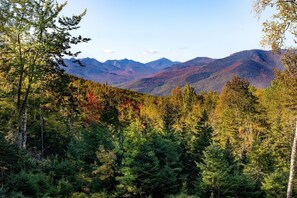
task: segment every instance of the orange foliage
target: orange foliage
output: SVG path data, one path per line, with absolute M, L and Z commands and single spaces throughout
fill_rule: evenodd
M 99 98 L 93 93 L 92 89 L 89 89 L 86 93 L 86 102 L 85 100 L 83 107 L 82 105 L 83 113 L 83 123 L 85 124 L 89 124 L 96 123 L 100 121 L 100 111 L 102 111 L 102 106 Z

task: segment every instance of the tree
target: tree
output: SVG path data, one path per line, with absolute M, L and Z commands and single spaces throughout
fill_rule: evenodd
M 204 153 L 203 163 L 199 163 L 199 167 L 201 170 L 202 180 L 205 191 L 209 192 L 210 197 L 217 197 L 224 196 L 225 192 L 227 188 L 229 177 L 228 179 L 229 172 L 230 174 L 231 169 L 230 165 L 229 165 L 223 150 L 217 145 L 212 145 L 208 147 L 207 148 Z
M 96 125 L 94 124 L 82 130 L 81 131 L 81 135 L 74 140 L 70 146 L 69 155 L 78 162 L 80 162 L 80 169 L 83 170 L 80 174 L 80 178 L 81 188 L 86 188 L 92 191 L 95 189 L 98 190 L 104 189 L 109 190 L 114 187 L 114 174 L 113 165 L 116 158 L 115 152 L 113 151 L 114 147 L 110 131 L 105 127 L 101 125 Z
M 279 80 L 282 84 L 286 91 L 283 97 L 283 101 L 287 109 L 289 109 L 289 115 L 291 115 L 290 119 L 289 117 L 289 121 L 297 120 L 296 119 L 296 113 L 297 105 L 296 101 L 297 95 L 297 88 L 296 90 L 297 82 L 297 57 L 295 53 L 295 52 L 290 51 L 283 57 L 283 61 L 285 68 L 286 66 L 286 70 L 277 72 L 276 73 L 277 80 Z M 287 192 L 287 197 L 290 198 L 293 196 L 293 189 L 295 173 L 296 149 L 297 151 L 297 123 L 296 121 L 295 128 L 295 132 L 293 136 L 293 140 L 291 150 L 290 165 L 290 169 L 288 185 Z
M 141 146 L 139 153 L 135 157 L 132 163 L 132 169 L 136 177 L 136 182 L 139 188 L 148 195 L 152 195 L 152 197 L 164 197 L 164 195 L 177 193 L 180 189 L 181 185 L 180 175 L 181 169 L 181 165 L 178 152 L 177 151 L 177 145 L 173 142 L 165 137 L 156 134 L 149 137 L 147 141 Z
M 2 0 L 0 7 L 0 17 L 1 21 L 0 28 L 0 47 L 1 51 L 0 58 L 1 71 L 6 75 L 6 80 L 16 88 L 12 91 L 16 94 L 15 104 L 16 102 L 17 132 L 17 142 L 20 149 L 23 144 L 23 128 L 24 116 L 28 103 L 28 99 L 36 88 L 46 81 L 52 81 L 63 72 L 58 65 L 64 65 L 63 58 L 64 55 L 77 56 L 79 52 L 73 53 L 70 51 L 71 45 L 89 41 L 90 40 L 80 36 L 75 37 L 70 34 L 71 31 L 79 28 L 79 24 L 85 12 L 79 15 L 70 17 L 59 17 L 59 15 L 67 3 L 59 5 L 53 0 L 18 0 L 14 1 L 6 0 Z
M 252 93 L 249 88 L 249 83 L 247 80 L 236 77 L 227 82 L 223 89 L 221 94 L 217 102 L 217 105 L 215 111 L 215 117 L 213 121 L 214 129 L 214 140 L 224 147 L 226 142 L 230 141 L 234 149 L 233 151 L 239 155 L 244 151 L 250 148 L 252 144 L 253 140 L 253 128 L 254 116 L 256 113 L 256 103 L 257 105 L 256 97 Z
M 144 130 L 139 120 L 134 121 L 129 126 L 124 129 L 122 137 L 120 137 L 118 148 L 118 155 L 120 159 L 119 165 L 120 165 L 116 179 L 118 181 L 117 190 L 118 196 L 135 196 L 139 193 L 139 189 L 136 185 L 135 181 L 137 177 L 136 177 L 135 173 L 132 169 L 135 158 L 139 153 L 143 144 L 146 139 L 144 135 Z
M 286 39 L 291 37 L 295 44 L 296 43 L 297 31 L 296 29 L 297 25 L 297 0 L 255 0 L 255 10 L 259 15 L 266 7 L 270 6 L 275 8 L 276 12 L 271 18 L 274 20 L 263 23 L 263 27 L 264 37 L 262 41 L 262 44 L 270 46 L 274 51 L 281 51 L 281 47 L 286 47 Z M 287 192 L 287 196 L 288 198 L 292 197 L 295 168 L 295 163 L 297 143 L 297 122 L 296 124 L 296 128 L 292 146 L 289 178 Z M 285 72 L 290 75 L 285 76 L 286 78 L 291 79 L 296 79 L 294 77 L 296 73 L 296 63 L 297 61 L 295 52 L 291 53 L 290 51 L 284 57 L 284 63 L 287 69 Z M 288 101 L 293 102 L 296 98 L 292 98 Z M 296 93 L 296 88 L 291 91 Z M 296 107 L 294 104 L 294 108 L 296 111 Z
M 289 33 L 292 37 L 292 41 L 297 37 L 296 31 L 297 19 L 296 21 L 297 9 L 297 0 L 254 0 L 254 9 L 256 13 L 260 15 L 262 11 L 266 9 L 267 7 L 271 7 L 275 8 L 276 13 L 271 17 L 274 20 L 263 22 L 263 30 L 264 36 L 262 40 L 262 45 L 270 46 L 274 50 L 279 51 L 282 47 L 286 47 L 286 42 L 288 38 Z
M 227 150 L 222 149 L 219 145 L 213 144 L 208 146 L 204 152 L 203 161 L 197 165 L 201 169 L 202 183 L 202 188 L 205 192 L 208 197 L 255 197 L 255 184 L 253 180 L 248 176 L 242 173 L 242 172 L 239 168 L 237 163 L 234 159 Z
M 194 101 L 195 101 L 196 97 L 196 93 L 193 87 L 189 87 L 191 86 L 188 84 L 187 84 L 183 87 L 182 91 L 183 103 L 183 108 L 186 112 L 189 111 L 192 106 Z
M 208 117 L 205 110 L 197 123 L 195 127 L 195 131 L 194 132 L 189 138 L 191 138 L 191 142 L 187 144 L 191 148 L 187 148 L 186 155 L 185 159 L 181 159 L 182 162 L 184 167 L 183 166 L 183 171 L 187 178 L 187 182 L 188 192 L 193 192 L 195 185 L 194 181 L 198 179 L 199 181 L 201 178 L 201 172 L 199 168 L 196 164 L 202 162 L 203 154 L 205 150 L 211 143 L 212 134 L 213 130 L 209 123 L 208 122 Z
M 281 197 L 285 197 L 286 193 L 286 183 L 287 185 L 288 172 L 286 172 L 283 170 L 279 170 L 277 169 L 276 171 L 266 176 L 265 177 L 262 185 L 262 189 L 265 193 L 267 198 Z

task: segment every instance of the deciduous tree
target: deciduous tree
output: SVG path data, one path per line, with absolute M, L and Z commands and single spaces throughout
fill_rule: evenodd
M 85 12 L 79 15 L 70 17 L 61 17 L 60 14 L 67 3 L 59 4 L 52 0 L 18 0 L 14 1 L 6 0 L 2 0 L 0 8 L 0 16 L 1 20 L 0 29 L 0 50 L 1 48 L 0 58 L 1 72 L 5 73 L 6 79 L 15 87 L 12 91 L 16 94 L 15 105 L 16 105 L 17 133 L 17 142 L 20 149 L 23 144 L 23 124 L 25 111 L 27 107 L 28 99 L 36 88 L 41 82 L 54 80 L 57 75 L 61 74 L 61 70 L 59 65 L 64 64 L 63 59 L 63 55 L 75 56 L 79 54 L 70 52 L 71 44 L 76 44 L 90 40 L 79 36 L 75 37 L 70 34 L 71 31 L 79 28 L 79 24 Z
M 275 51 L 281 52 L 282 47 L 287 47 L 289 42 L 285 41 L 289 39 L 296 44 L 297 32 L 296 28 L 297 26 L 297 0 L 255 0 L 255 11 L 259 14 L 269 6 L 274 7 L 276 13 L 272 15 L 272 20 L 263 23 L 263 28 L 264 36 L 262 42 L 263 45 L 268 45 Z M 297 60 L 295 50 L 293 53 L 289 51 L 284 57 L 284 63 L 286 67 L 284 74 L 287 73 L 284 77 L 288 79 L 289 83 L 297 80 L 294 78 L 296 71 L 296 64 Z M 294 176 L 295 172 L 295 163 L 297 143 L 297 123 L 296 128 L 292 146 L 289 181 L 288 182 L 287 196 L 288 198 L 292 197 Z M 288 100 L 292 103 L 297 100 L 296 98 L 292 98 Z M 296 93 L 296 87 L 291 91 Z M 293 108 L 296 110 L 296 106 Z

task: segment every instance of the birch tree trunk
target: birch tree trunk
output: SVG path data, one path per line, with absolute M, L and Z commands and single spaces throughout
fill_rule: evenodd
M 26 107 L 25 112 L 24 124 L 23 135 L 23 148 L 26 149 L 27 145 L 27 128 L 28 114 L 28 110 Z
M 40 108 L 40 121 L 41 137 L 41 158 L 43 161 L 44 155 L 44 124 L 43 109 L 41 105 Z
M 290 171 L 288 184 L 287 193 L 287 198 L 292 198 L 293 188 L 295 172 L 295 161 L 296 155 L 297 139 L 297 123 L 296 121 L 296 125 L 294 137 L 292 148 L 291 154 L 290 165 Z

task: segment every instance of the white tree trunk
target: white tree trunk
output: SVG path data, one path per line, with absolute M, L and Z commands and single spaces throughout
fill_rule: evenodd
M 290 163 L 290 172 L 288 184 L 287 193 L 287 198 L 292 198 L 293 188 L 295 172 L 295 161 L 296 155 L 297 139 L 297 122 L 296 122 L 294 138 L 292 147 Z
M 44 153 L 44 123 L 43 110 L 41 105 L 40 108 L 40 121 L 41 137 L 41 158 L 43 161 Z
M 28 114 L 28 110 L 26 107 L 25 114 L 24 122 L 23 137 L 23 148 L 26 149 L 27 147 L 27 128 Z

